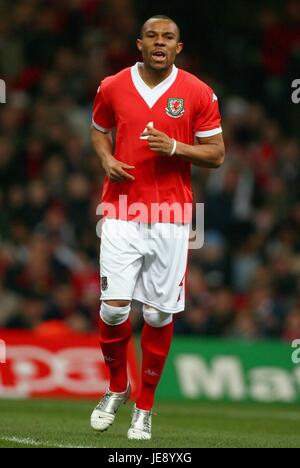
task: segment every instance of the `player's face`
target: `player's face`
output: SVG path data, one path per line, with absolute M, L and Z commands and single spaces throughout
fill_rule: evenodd
M 182 43 L 178 42 L 179 38 L 178 30 L 175 24 L 168 20 L 162 20 L 152 19 L 147 21 L 144 27 L 142 38 L 137 40 L 137 44 L 138 48 L 142 53 L 144 63 L 154 70 L 165 70 L 169 68 L 174 64 L 176 56 L 180 53 L 183 47 Z

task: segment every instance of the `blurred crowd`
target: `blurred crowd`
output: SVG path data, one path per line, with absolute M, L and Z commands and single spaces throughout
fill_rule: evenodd
M 145 9 L 141 12 L 137 4 L 129 0 L 64 0 L 47 2 L 40 0 L 0 1 L 0 75 L 7 83 L 7 103 L 0 106 L 0 327 L 37 329 L 56 324 L 80 332 L 96 330 L 99 311 L 99 241 L 96 235 L 96 208 L 99 203 L 104 174 L 89 142 L 91 107 L 99 82 L 102 78 L 136 62 L 140 58 L 134 46 L 140 25 L 148 15 L 167 11 Z M 252 339 L 269 337 L 290 340 L 300 337 L 300 177 L 299 106 L 291 103 L 290 79 L 299 64 L 300 50 L 300 5 L 298 1 L 287 1 L 278 10 L 259 4 L 253 23 L 255 31 L 240 30 L 238 19 L 230 28 L 222 46 L 217 44 L 222 60 L 207 54 L 195 31 L 192 42 L 179 60 L 178 65 L 196 74 L 213 86 L 220 98 L 227 162 L 217 171 L 192 169 L 195 201 L 205 202 L 205 243 L 202 250 L 190 250 L 186 310 L 176 318 L 175 327 L 178 334 L 218 336 Z M 136 331 L 142 324 L 141 306 L 133 303 L 132 318 Z M 187 19 L 182 16 L 185 39 L 189 43 Z

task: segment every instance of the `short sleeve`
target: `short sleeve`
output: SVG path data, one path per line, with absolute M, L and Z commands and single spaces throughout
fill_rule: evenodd
M 194 123 L 193 127 L 195 136 L 198 137 L 208 137 L 216 135 L 222 133 L 220 113 L 218 103 L 218 99 L 214 92 L 209 86 L 205 85 L 201 90 L 199 97 L 199 100 L 196 107 Z
M 93 109 L 93 118 L 92 123 L 95 129 L 104 133 L 108 132 L 115 127 L 115 120 L 112 108 L 108 104 L 101 86 L 99 86 L 94 102 Z

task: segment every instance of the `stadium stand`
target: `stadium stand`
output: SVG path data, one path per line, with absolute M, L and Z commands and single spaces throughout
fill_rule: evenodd
M 101 78 L 132 64 L 139 59 L 135 46 L 135 38 L 146 11 L 147 2 L 91 0 L 50 1 L 32 0 L 11 2 L 1 0 L 0 5 L 0 75 L 7 83 L 7 103 L 0 107 L 0 327 L 33 329 L 48 321 L 62 320 L 66 326 L 77 331 L 96 330 L 99 310 L 99 274 L 98 270 L 99 244 L 95 230 L 98 219 L 96 212 L 104 175 L 88 140 L 92 102 Z M 268 6 L 268 2 L 251 2 L 251 13 L 244 2 L 237 2 L 238 8 L 226 12 L 226 2 L 217 2 L 215 24 L 212 28 L 204 5 L 200 16 L 199 5 L 193 5 L 193 18 L 199 18 L 199 27 L 189 31 L 189 15 L 180 15 L 179 2 L 173 1 L 172 7 L 182 25 L 185 50 L 177 65 L 192 71 L 213 86 L 220 99 L 226 148 L 226 163 L 217 171 L 193 169 L 194 201 L 205 202 L 205 247 L 191 252 L 187 284 L 187 308 L 176 322 L 177 334 L 241 337 L 248 339 L 275 337 L 290 341 L 300 336 L 300 176 L 299 106 L 291 102 L 291 83 L 300 71 L 300 4 L 296 1 L 278 2 L 278 8 Z M 132 314 L 135 329 L 139 331 L 142 317 L 139 305 L 134 303 Z M 255 21 L 247 24 L 247 14 L 252 14 Z

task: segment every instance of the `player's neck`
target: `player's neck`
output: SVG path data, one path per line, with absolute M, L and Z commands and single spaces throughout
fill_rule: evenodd
M 138 67 L 139 73 L 144 82 L 151 88 L 153 88 L 163 81 L 172 73 L 173 69 L 173 65 L 167 69 L 165 70 L 154 70 L 148 67 L 143 63 Z

